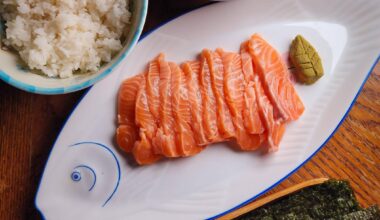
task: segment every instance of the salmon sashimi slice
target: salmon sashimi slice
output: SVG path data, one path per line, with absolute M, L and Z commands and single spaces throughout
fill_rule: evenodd
M 166 61 L 164 55 L 158 57 L 159 68 L 160 72 L 159 91 L 160 108 L 159 115 L 159 126 L 156 135 L 153 140 L 153 144 L 155 147 L 155 151 L 157 154 L 161 154 L 167 157 L 176 157 L 181 156 L 176 147 L 175 134 L 175 123 L 173 115 L 172 104 L 172 73 L 168 62 Z
M 216 50 L 220 55 L 222 59 L 225 72 L 224 83 L 224 90 L 226 101 L 229 107 L 232 117 L 236 135 L 235 134 L 236 141 L 239 146 L 241 150 L 254 150 L 258 148 L 262 142 L 262 136 L 254 134 L 249 134 L 245 128 L 244 125 L 242 114 L 244 106 L 244 80 L 242 70 L 240 54 L 229 52 L 225 52 L 220 48 Z
M 158 120 L 159 116 L 159 109 L 160 105 L 159 94 L 159 82 L 160 78 L 159 73 L 159 66 L 158 61 L 157 61 L 159 57 L 164 56 L 163 54 L 159 54 L 157 58 L 151 61 L 150 60 L 148 71 L 146 78 L 146 87 L 148 99 L 148 104 L 150 111 L 155 119 Z
M 146 90 L 148 106 L 151 113 L 153 117 L 153 123 L 156 123 L 157 127 L 159 127 L 159 116 L 160 118 L 159 111 L 160 106 L 159 91 L 159 82 L 160 78 L 159 71 L 159 65 L 158 60 L 160 57 L 164 57 L 164 54 L 160 53 L 155 59 L 149 62 L 148 71 L 145 78 L 146 80 Z M 154 145 L 158 142 L 152 142 L 152 145 L 155 153 L 162 152 L 159 150 L 161 146 L 158 146 Z
M 138 140 L 138 133 L 139 129 L 134 125 L 126 125 L 122 124 L 120 125 L 119 125 L 116 131 L 116 139 L 117 143 L 120 147 L 122 149 L 126 152 L 128 153 L 132 151 L 134 145 L 136 140 Z
M 218 117 L 217 123 L 219 130 L 223 138 L 227 139 L 235 136 L 235 129 L 232 120 L 232 118 L 227 105 L 225 101 L 224 92 L 224 70 L 222 60 L 219 54 L 209 50 L 205 49 L 202 51 L 202 55 L 206 60 L 209 67 L 211 80 L 211 86 L 215 97 L 217 109 L 217 119 Z
M 140 74 L 126 80 L 122 83 L 119 91 L 118 100 L 118 120 L 119 126 L 116 132 L 116 140 L 118 144 L 123 150 L 130 153 L 138 136 L 138 129 L 135 123 L 135 111 L 136 97 L 139 87 L 141 80 L 143 79 L 142 74 Z
M 154 123 L 154 119 L 149 109 L 146 91 L 146 86 L 145 79 L 146 73 L 145 75 L 144 73 L 142 81 L 141 79 L 139 90 L 136 96 L 135 113 L 135 122 L 139 129 L 143 131 L 146 135 L 148 139 L 152 139 L 156 132 L 157 128 L 156 124 Z
M 156 161 L 162 157 L 155 154 L 151 142 L 156 132 L 157 128 L 156 124 L 154 122 L 154 118 L 149 109 L 146 91 L 146 74 L 144 74 L 143 78 L 140 85 L 139 90 L 136 97 L 135 114 L 135 122 L 139 129 L 139 134 L 140 140 L 135 142 L 135 144 L 133 148 L 133 152 L 134 156 L 139 164 L 147 164 L 152 163 Z M 145 155 L 138 155 L 142 153 Z M 140 157 L 142 159 L 136 159 Z
M 251 57 L 248 51 L 248 42 L 244 42 L 241 46 L 240 52 L 242 63 L 242 69 L 244 76 L 245 81 L 244 104 L 243 116 L 244 120 L 244 125 L 250 134 L 260 134 L 264 132 L 264 127 L 261 121 L 258 109 L 258 106 L 254 89 L 253 85 L 254 83 L 254 78 L 255 74 L 253 69 L 253 65 Z
M 274 117 L 274 112 L 273 107 L 270 101 L 267 97 L 261 84 L 257 76 L 255 79 L 254 87 L 258 102 L 259 108 L 259 112 L 261 116 L 263 119 L 264 125 L 266 128 L 268 148 L 268 151 L 271 152 L 278 150 L 278 146 L 283 135 L 285 131 L 285 122 L 281 120 L 276 120 Z
M 201 146 L 204 146 L 211 143 L 207 140 L 206 135 L 202 121 L 202 111 L 203 113 L 202 96 L 200 90 L 199 80 L 200 66 L 200 61 L 189 61 L 182 64 L 182 68 L 185 75 L 186 87 L 188 91 L 188 98 L 192 120 L 191 126 L 195 136 L 196 143 Z
M 162 158 L 160 155 L 157 155 L 153 153 L 153 148 L 150 141 L 142 130 L 140 130 L 140 140 L 135 142 L 132 153 L 137 163 L 141 165 L 146 165 L 151 164 L 157 161 Z
M 188 97 L 188 92 L 186 86 L 186 80 L 184 74 L 177 64 L 170 62 L 169 61 L 169 65 L 172 73 L 172 106 L 173 114 L 176 126 L 177 127 L 176 132 L 177 149 L 181 156 L 189 156 L 194 155 L 200 152 L 202 148 L 198 146 L 194 138 L 194 134 L 190 125 L 192 123 L 192 119 L 190 111 L 190 107 Z
M 254 34 L 250 39 L 248 44 L 250 53 L 254 63 L 255 69 L 258 73 L 266 94 L 273 105 L 275 118 L 280 118 L 286 121 L 294 120 L 298 119 L 304 110 L 304 106 L 290 80 L 289 74 L 288 70 L 279 53 L 267 42 L 258 34 Z
M 211 79 L 210 70 L 206 60 L 204 56 L 201 56 L 201 65 L 200 72 L 199 76 L 200 88 L 203 104 L 203 122 L 207 138 L 210 142 L 214 143 L 219 142 L 223 140 L 218 130 L 217 119 L 218 121 L 217 114 L 217 107 L 215 97 L 212 88 L 211 84 Z

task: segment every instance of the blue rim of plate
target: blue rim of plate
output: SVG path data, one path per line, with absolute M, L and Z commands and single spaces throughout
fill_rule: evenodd
M 206 218 L 207 220 L 214 219 L 221 217 L 227 214 L 248 204 L 261 196 L 275 187 L 279 184 L 286 179 L 300 168 L 307 162 L 317 153 L 322 149 L 325 144 L 329 141 L 338 129 L 345 119 L 356 101 L 364 86 L 376 65 L 380 60 L 380 53 L 377 58 L 372 65 L 367 74 L 355 96 L 350 104 L 350 105 L 343 116 L 340 121 L 332 132 L 322 144 L 318 147 L 316 151 L 312 154 L 304 161 L 294 169 L 287 174 L 279 180 L 261 192 L 256 195 L 225 211 L 211 217 Z M 207 6 L 215 3 L 211 3 L 194 8 L 176 16 L 168 20 L 163 22 L 144 34 L 141 35 L 139 42 L 141 41 L 161 27 L 174 20 L 179 17 L 203 7 Z M 92 87 L 86 91 L 77 103 L 70 114 L 67 118 L 56 140 L 53 145 L 53 147 L 50 152 L 51 153 L 63 129 L 83 99 L 91 89 Z M 48 159 L 46 163 L 38 186 L 36 196 L 38 194 L 43 177 L 46 166 L 51 155 L 49 155 Z M 37 204 L 37 196 L 35 198 L 35 206 L 37 210 L 41 215 L 43 219 L 46 219 L 43 213 L 40 209 Z
M 148 8 L 148 0 L 142 0 L 142 6 L 140 15 L 138 19 L 140 21 L 137 26 L 134 34 L 130 43 L 126 49 L 122 53 L 118 55 L 118 59 L 110 66 L 102 71 L 99 75 L 93 78 L 79 84 L 66 87 L 51 88 L 47 88 L 35 86 L 15 79 L 5 72 L 0 69 L 0 79 L 9 84 L 15 87 L 25 91 L 33 93 L 49 95 L 62 94 L 73 92 L 84 89 L 91 86 L 97 82 L 104 78 L 112 72 L 131 51 L 137 43 L 141 35 L 144 26 Z

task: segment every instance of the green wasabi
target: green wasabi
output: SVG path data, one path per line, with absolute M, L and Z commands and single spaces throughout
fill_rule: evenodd
M 296 69 L 295 73 L 297 80 L 301 83 L 308 84 L 312 84 L 316 82 L 320 78 L 323 76 L 324 72 L 321 59 L 315 48 L 303 37 L 301 35 L 297 35 L 295 39 L 292 42 L 289 53 L 291 62 L 292 62 Z

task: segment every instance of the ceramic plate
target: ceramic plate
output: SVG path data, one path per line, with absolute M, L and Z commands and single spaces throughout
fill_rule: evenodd
M 36 205 L 46 219 L 195 219 L 212 218 L 252 200 L 280 182 L 297 169 L 320 149 L 343 120 L 374 65 L 379 60 L 380 42 L 380 9 L 378 1 L 334 0 L 323 1 L 307 0 L 299 1 L 249 0 L 216 3 L 188 13 L 166 24 L 144 38 L 129 56 L 115 72 L 93 87 L 83 99 L 68 120 L 54 146 L 44 172 L 36 199 Z M 237 51 L 241 42 L 256 32 L 261 34 L 282 53 L 286 53 L 292 39 L 297 34 L 302 34 L 317 48 L 322 58 L 326 73 L 317 83 L 311 86 L 295 86 L 307 109 L 300 119 L 288 126 L 278 152 L 266 155 L 253 152 L 235 152 L 226 144 L 219 144 L 209 147 L 199 155 L 189 158 L 165 161 L 149 166 L 137 167 L 129 164 L 126 156 L 119 151 L 114 141 L 116 122 L 116 104 L 117 92 L 122 80 L 142 71 L 146 68 L 147 62 L 162 51 L 166 53 L 167 59 L 178 62 L 195 58 L 201 49 L 222 47 L 228 50 Z

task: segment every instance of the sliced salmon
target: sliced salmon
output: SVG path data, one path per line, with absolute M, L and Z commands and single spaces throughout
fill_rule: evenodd
M 159 127 L 159 117 L 160 119 L 159 110 L 160 106 L 159 91 L 159 82 L 160 78 L 159 73 L 159 65 L 158 60 L 159 58 L 165 56 L 161 53 L 153 60 L 149 62 L 148 71 L 145 78 L 146 80 L 146 87 L 147 101 L 149 109 L 153 117 L 153 119 L 152 123 L 156 123 L 157 127 Z M 158 142 L 152 142 L 152 146 L 154 150 L 155 154 L 161 152 L 161 146 L 157 146 L 156 143 Z
M 126 80 L 122 83 L 119 91 L 118 100 L 118 120 L 119 126 L 116 132 L 116 139 L 118 144 L 121 148 L 127 152 L 131 152 L 131 151 L 138 136 L 138 129 L 135 123 L 135 111 L 136 97 L 142 77 L 142 74 L 140 74 Z
M 245 128 L 244 125 L 242 114 L 244 106 L 244 80 L 242 70 L 241 59 L 239 54 L 230 52 L 226 52 L 219 48 L 217 51 L 220 55 L 222 59 L 225 72 L 224 83 L 224 90 L 226 101 L 230 110 L 235 128 L 235 136 L 237 143 L 242 150 L 254 150 L 258 148 L 262 142 L 262 139 L 260 135 L 253 134 L 249 134 Z
M 242 69 L 244 76 L 245 81 L 244 85 L 245 89 L 244 96 L 244 107 L 243 113 L 244 125 L 250 134 L 262 134 L 264 131 L 264 127 L 262 123 L 259 115 L 258 106 L 254 89 L 253 85 L 254 83 L 254 78 L 255 74 L 253 69 L 253 65 L 251 57 L 248 51 L 248 42 L 245 42 L 241 45 L 240 52 L 242 63 Z
M 116 139 L 117 143 L 120 147 L 122 149 L 126 152 L 131 152 L 135 143 L 135 142 L 138 138 L 138 128 L 134 125 L 127 125 L 121 124 L 123 125 L 119 125 L 116 131 Z
M 145 133 L 148 138 L 148 139 L 152 139 L 156 132 L 157 128 L 156 124 L 154 122 L 154 118 L 149 109 L 146 91 L 146 84 L 145 80 L 146 74 L 144 74 L 140 83 L 140 86 L 138 92 L 136 96 L 135 113 L 135 122 L 138 127 Z
M 159 69 L 158 58 L 165 55 L 159 54 L 157 58 L 151 61 L 150 60 L 148 71 L 146 78 L 146 87 L 148 99 L 148 104 L 150 111 L 155 119 L 158 120 L 159 116 L 159 109 L 160 105 L 159 94 L 159 82 L 160 78 L 159 73 Z
M 222 141 L 223 139 L 220 134 L 218 128 L 217 119 L 218 121 L 217 114 L 217 107 L 214 93 L 212 89 L 211 80 L 210 70 L 206 60 L 204 56 L 201 56 L 201 65 L 200 72 L 199 76 L 200 88 L 203 104 L 203 122 L 207 139 L 213 143 Z
M 163 55 L 158 57 L 159 68 L 160 72 L 159 91 L 160 108 L 159 113 L 159 127 L 157 131 L 156 135 L 153 140 L 153 146 L 161 146 L 155 149 L 156 154 L 161 154 L 167 157 L 176 157 L 181 156 L 176 147 L 175 134 L 175 123 L 173 115 L 172 104 L 172 75 L 170 67 Z
M 195 142 L 194 134 L 191 127 L 192 119 L 188 97 L 188 91 L 186 87 L 186 80 L 184 74 L 177 64 L 170 62 L 169 61 L 169 65 L 172 73 L 172 106 L 173 114 L 176 126 L 176 137 L 177 149 L 181 156 L 190 156 L 198 153 L 203 149 Z
M 136 98 L 135 113 L 135 122 L 139 129 L 139 136 L 140 140 L 136 142 L 133 148 L 133 152 L 134 156 L 139 164 L 147 164 L 152 163 L 156 161 L 162 157 L 155 154 L 151 143 L 152 139 L 156 133 L 157 127 L 154 122 L 154 118 L 149 109 L 146 91 L 146 79 L 145 81 L 146 74 L 144 74 L 142 79 L 140 85 Z
M 202 114 L 203 110 L 202 97 L 200 90 L 199 80 L 200 64 L 198 61 L 188 61 L 183 64 L 182 67 L 186 80 L 186 87 L 188 91 L 188 97 L 192 119 L 191 125 L 195 136 L 196 143 L 201 146 L 204 146 L 210 143 L 207 139 L 202 120 Z
M 250 39 L 248 44 L 250 53 L 254 63 L 255 69 L 258 73 L 266 94 L 273 105 L 275 118 L 280 118 L 285 121 L 297 120 L 304 110 L 304 106 L 290 80 L 288 70 L 279 53 L 267 42 L 258 34 L 254 34 Z
M 278 150 L 278 146 L 283 135 L 285 131 L 285 122 L 281 120 L 275 119 L 273 107 L 270 101 L 267 97 L 261 84 L 257 76 L 255 79 L 254 87 L 256 95 L 258 98 L 259 112 L 263 120 L 267 135 L 268 150 L 271 152 Z
M 141 165 L 146 165 L 151 164 L 157 161 L 162 158 L 162 157 L 153 153 L 152 147 L 151 140 L 149 140 L 143 131 L 144 130 L 140 130 L 140 140 L 135 142 L 132 153 L 137 163 Z
M 164 54 L 159 54 L 154 60 L 150 61 L 147 71 L 123 82 L 119 92 L 118 103 L 118 126 L 116 134 L 118 145 L 127 152 L 132 152 L 138 164 L 151 164 L 164 157 L 174 158 L 194 155 L 202 151 L 207 145 L 223 141 L 233 140 L 241 150 L 249 151 L 256 150 L 265 142 L 268 151 L 276 151 L 285 131 L 285 127 L 287 123 L 300 117 L 304 110 L 304 106 L 290 80 L 287 68 L 278 52 L 258 35 L 253 35 L 249 40 L 241 44 L 239 53 L 227 52 L 220 49 L 213 51 L 206 49 L 202 51 L 199 61 L 189 61 L 182 64 L 181 68 L 176 64 L 165 60 Z
M 211 51 L 207 49 L 202 50 L 202 55 L 206 60 L 209 67 L 211 80 L 211 86 L 215 97 L 217 109 L 217 119 L 218 117 L 217 123 L 219 130 L 223 138 L 227 139 L 235 136 L 235 130 L 234 126 L 232 122 L 232 118 L 227 105 L 225 101 L 224 90 L 224 70 L 222 61 L 220 56 L 218 53 Z

